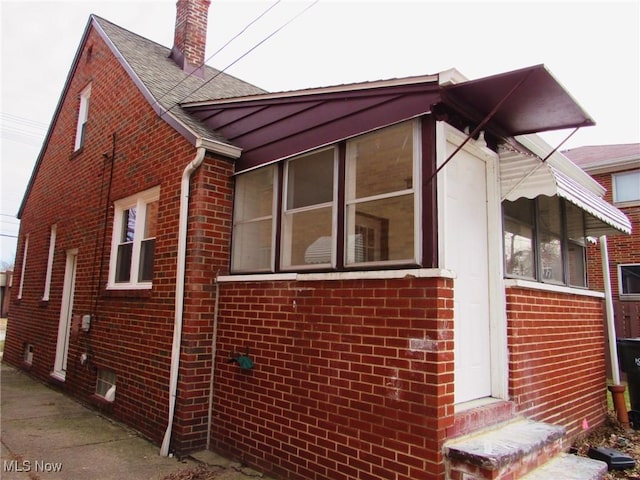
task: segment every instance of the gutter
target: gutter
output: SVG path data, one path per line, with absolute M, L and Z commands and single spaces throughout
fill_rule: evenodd
M 183 322 L 185 272 L 186 258 L 186 250 L 188 219 L 188 212 L 191 176 L 203 162 L 206 153 L 206 149 L 199 140 L 196 144 L 197 151 L 194 158 L 185 168 L 182 175 L 181 184 L 178 241 L 175 306 L 175 315 L 170 370 L 168 423 L 160 450 L 160 456 L 168 456 L 172 432 L 177 390 L 181 341 Z

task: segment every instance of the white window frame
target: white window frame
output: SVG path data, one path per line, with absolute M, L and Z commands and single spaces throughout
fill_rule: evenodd
M 95 394 L 100 397 L 110 402 L 114 402 L 117 382 L 117 375 L 114 371 L 107 369 L 99 369 L 96 380 L 96 387 Z
M 623 293 L 622 271 L 622 267 L 626 267 L 633 266 L 640 267 L 640 263 L 625 263 L 617 265 L 618 283 L 618 293 L 620 298 L 626 300 L 640 300 L 640 293 Z
M 334 144 L 330 147 L 319 149 L 303 155 L 297 156 L 286 161 L 284 165 L 284 169 L 281 212 L 282 210 L 281 231 L 281 248 L 279 261 L 281 270 L 284 271 L 312 269 L 324 266 L 332 268 L 336 267 L 336 241 L 337 219 L 338 177 L 338 149 Z M 289 184 L 289 168 L 292 162 L 306 158 L 325 151 L 333 151 L 333 170 L 332 174 L 333 178 L 333 189 L 331 201 L 311 205 L 297 208 L 287 208 L 287 198 L 288 192 L 291 187 Z M 291 264 L 291 245 L 293 241 L 292 233 L 289 227 L 294 215 L 301 213 L 320 210 L 328 208 L 331 208 L 331 261 L 323 264 Z
M 107 289 L 116 290 L 147 289 L 152 289 L 152 281 L 139 281 L 138 277 L 140 265 L 140 254 L 144 231 L 147 210 L 146 205 L 159 200 L 160 187 L 155 187 L 148 190 L 114 202 L 114 217 L 109 268 L 109 275 Z M 120 238 L 124 212 L 132 207 L 136 207 L 138 212 L 134 229 L 134 237 L 132 250 L 130 282 L 116 282 L 116 273 L 118 254 L 118 247 L 120 243 Z
M 397 260 L 392 260 L 361 262 L 353 262 L 349 257 L 349 244 L 345 245 L 344 250 L 345 269 L 354 268 L 365 266 L 373 269 L 388 265 L 418 264 L 422 256 L 421 245 L 422 226 L 421 228 L 422 214 L 421 189 L 415 186 L 422 183 L 422 175 L 421 171 L 422 153 L 421 122 L 417 119 L 396 123 L 373 131 L 361 136 L 355 137 L 347 142 L 346 151 L 346 169 L 344 189 L 345 201 L 345 221 L 348 228 L 355 224 L 355 219 L 350 211 L 349 207 L 357 204 L 392 198 L 398 198 L 409 195 L 413 195 L 413 219 L 414 225 L 413 230 L 413 258 L 409 258 Z M 356 177 L 355 173 L 354 146 L 352 140 L 356 141 L 367 135 L 372 135 L 385 129 L 400 125 L 410 121 L 412 125 L 412 167 L 413 181 L 410 188 L 361 198 L 354 198 Z M 349 237 L 353 232 L 345 231 L 345 242 L 349 242 Z
M 22 261 L 20 281 L 19 286 L 17 298 L 18 300 L 22 299 L 24 283 L 26 268 L 27 256 L 29 244 L 29 234 L 26 234 L 24 242 L 23 256 Z
M 80 150 L 84 144 L 86 124 L 88 120 L 89 103 L 91 92 L 91 83 L 80 93 L 80 102 L 74 147 L 74 152 Z
M 48 301 L 49 299 L 51 282 L 56 239 L 57 231 L 57 224 L 52 224 L 50 231 L 50 239 L 46 273 L 44 289 L 42 301 Z
M 634 199 L 626 200 L 618 200 L 618 190 L 616 178 L 626 176 L 636 176 L 640 181 L 640 170 L 632 170 L 612 174 L 612 188 L 613 202 L 618 205 L 629 206 L 640 205 L 640 197 Z

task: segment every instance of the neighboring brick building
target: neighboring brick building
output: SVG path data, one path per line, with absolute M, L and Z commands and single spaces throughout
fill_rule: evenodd
M 632 234 L 628 236 L 615 236 L 608 239 L 609 269 L 618 337 L 627 338 L 640 337 L 640 144 L 599 145 L 580 147 L 562 153 L 588 173 L 601 185 L 606 189 L 605 199 L 619 208 L 632 222 Z M 601 254 L 597 245 L 591 245 L 588 249 L 588 269 L 591 288 L 603 290 Z
M 209 0 L 179 0 L 174 49 L 164 48 L 93 15 L 89 20 L 19 214 L 21 225 L 4 360 L 109 412 L 156 442 L 164 455 L 210 447 L 284 479 L 372 479 L 515 478 L 559 452 L 564 431 L 572 438 L 585 421 L 598 426 L 606 415 L 602 294 L 586 288 L 585 235 L 628 233 L 629 219 L 598 196 L 599 188 L 591 178 L 555 152 L 532 132 L 594 123 L 541 65 L 468 82 L 456 72 L 272 94 L 201 65 L 203 25 L 183 24 L 204 19 Z M 491 473 L 455 453 L 466 433 L 523 417 L 534 430 L 544 421 L 558 426 L 526 456 L 520 451 Z M 561 105 L 562 117 L 550 116 L 548 104 Z M 199 53 L 192 58 L 187 47 L 193 40 Z

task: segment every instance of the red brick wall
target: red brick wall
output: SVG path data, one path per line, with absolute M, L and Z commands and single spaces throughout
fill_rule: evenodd
M 16 300 L 17 288 L 13 290 L 4 360 L 21 368 L 25 342 L 34 345 L 33 363 L 29 368 L 32 374 L 48 382 L 53 369 L 67 249 L 79 249 L 73 314 L 95 314 L 90 333 L 82 332 L 71 338 L 64 391 L 87 400 L 95 393 L 96 368 L 106 368 L 117 372 L 117 399 L 109 408 L 113 414 L 159 444 L 167 424 L 169 367 L 174 319 L 174 302 L 180 181 L 184 167 L 194 158 L 196 150 L 155 114 L 98 35 L 91 31 L 87 44 L 91 46 L 90 57 L 86 48 L 72 79 L 23 213 L 14 284 L 20 285 L 24 236 L 29 233 L 29 245 L 22 300 Z M 217 265 L 227 265 L 231 196 L 230 163 L 207 158 L 193 178 L 190 217 L 189 256 L 186 298 L 194 305 L 185 312 L 185 331 L 180 386 L 181 399 L 177 408 L 173 449 L 183 451 L 204 445 L 207 427 L 193 418 L 206 416 L 209 380 L 203 381 L 211 337 L 211 291 Z M 113 218 L 113 201 L 160 185 L 160 205 L 152 290 L 106 291 Z M 84 148 L 73 154 L 79 95 L 91 80 L 92 88 Z M 50 300 L 42 303 L 49 244 L 50 225 L 57 222 L 57 232 Z M 115 134 L 115 159 L 109 199 L 110 162 L 103 158 L 103 153 L 111 154 Z M 88 353 L 92 362 L 81 366 L 80 354 Z M 218 227 L 211 222 L 222 216 L 225 220 Z M 104 219 L 106 204 L 110 205 L 106 225 Z
M 604 420 L 606 396 L 605 347 L 602 299 L 591 297 L 516 288 L 507 288 L 507 301 L 510 383 L 509 390 L 511 399 L 516 403 L 520 414 L 533 419 L 565 426 L 571 435 L 579 434 L 584 418 L 591 427 L 599 424 Z
M 441 452 L 446 428 L 453 423 L 453 361 L 452 280 L 406 278 L 395 280 L 371 280 L 241 283 L 220 284 L 221 295 L 212 430 L 213 447 L 262 470 L 290 479 L 360 479 L 389 478 L 409 480 L 442 478 L 443 468 Z M 253 370 L 243 371 L 235 364 L 226 364 L 226 358 L 248 350 L 256 365 Z
M 632 223 L 632 235 L 619 234 L 607 237 L 610 266 L 610 274 L 612 285 L 612 293 L 615 299 L 619 293 L 617 265 L 621 263 L 640 263 L 640 206 L 616 206 L 625 213 Z M 588 250 L 588 271 L 590 288 L 601 291 L 604 289 L 602 277 L 600 245 L 589 245 Z M 592 175 L 595 180 L 608 190 L 604 197 L 608 202 L 613 204 L 612 189 L 612 173 L 604 173 Z

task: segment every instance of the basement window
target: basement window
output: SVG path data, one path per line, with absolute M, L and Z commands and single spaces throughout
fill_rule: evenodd
M 96 386 L 96 395 L 100 396 L 106 400 L 111 402 L 115 399 L 116 383 L 117 377 L 116 373 L 110 370 L 106 369 L 99 369 L 98 372 Z

